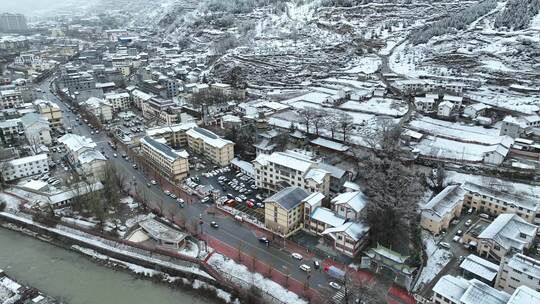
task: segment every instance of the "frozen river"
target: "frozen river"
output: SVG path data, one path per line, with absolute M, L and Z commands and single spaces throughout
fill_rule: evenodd
M 152 303 L 184 303 L 203 304 L 212 303 L 212 301 L 197 295 L 196 291 L 174 290 L 163 284 L 157 284 L 147 280 L 138 279 L 126 272 L 113 270 L 97 264 L 74 252 L 60 248 L 13 231 L 0 227 L 0 268 L 17 280 L 36 288 L 51 296 L 70 304 L 97 304 L 108 303 L 123 304 Z

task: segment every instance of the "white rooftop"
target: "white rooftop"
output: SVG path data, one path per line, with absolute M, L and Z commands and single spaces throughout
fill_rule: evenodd
M 347 192 L 340 194 L 330 201 L 334 204 L 338 205 L 343 204 L 347 204 L 357 212 L 359 212 L 364 209 L 367 203 L 367 199 L 365 195 L 360 191 L 356 191 L 352 192 Z
M 525 245 L 532 240 L 536 234 L 537 226 L 528 223 L 516 214 L 506 213 L 505 214 L 501 214 L 488 226 L 482 231 L 478 237 L 480 239 L 491 239 L 497 242 L 501 246 L 506 249 L 515 248 L 521 251 Z M 523 238 L 519 236 L 524 234 L 527 238 Z
M 520 285 L 514 292 L 509 300 L 507 304 L 540 304 L 540 293 L 524 285 Z
M 39 154 L 37 155 L 29 156 L 12 160 L 11 159 L 8 163 L 13 166 L 18 166 L 34 162 L 39 161 L 47 160 L 47 154 Z
M 343 225 L 345 223 L 345 219 L 341 217 L 336 215 L 333 211 L 327 208 L 323 207 L 317 207 L 311 214 L 311 218 L 318 221 L 326 224 L 332 227 L 335 227 Z
M 495 278 L 497 274 L 499 269 L 499 265 L 495 264 L 473 254 L 470 254 L 464 259 L 460 265 L 460 269 L 461 268 L 481 277 L 487 280 L 487 281 L 491 281 Z
M 449 185 L 442 191 L 429 201 L 422 209 L 422 216 L 429 216 L 439 218 L 441 218 L 453 210 L 458 203 L 464 198 L 465 191 L 458 185 Z
M 222 138 L 210 131 L 202 128 L 196 127 L 194 127 L 186 132 L 187 135 L 196 138 L 201 139 L 205 142 L 204 143 L 217 148 L 222 148 L 230 144 L 234 144 L 232 141 L 228 140 Z

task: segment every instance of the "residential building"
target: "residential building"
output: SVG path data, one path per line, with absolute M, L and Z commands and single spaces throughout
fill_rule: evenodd
M 290 236 L 302 228 L 303 218 L 303 200 L 310 195 L 303 188 L 291 186 L 293 187 L 288 187 L 278 192 L 264 200 L 265 206 L 265 226 L 274 233 L 286 238 Z
M 134 105 L 137 109 L 142 110 L 143 104 L 149 101 L 153 96 L 142 91 L 140 90 L 136 89 L 131 92 L 131 96 Z
M 234 144 L 233 142 L 222 138 L 210 131 L 199 127 L 194 127 L 186 132 L 188 140 L 188 146 L 194 151 L 208 158 L 212 162 L 221 166 L 227 166 L 234 157 Z
M 30 156 L 16 159 L 12 160 L 6 162 L 2 169 L 3 180 L 7 182 L 18 179 L 22 178 L 36 175 L 44 173 L 49 171 L 49 167 L 47 154 L 37 154 L 39 155 Z
M 113 118 L 113 108 L 111 103 L 103 99 L 94 97 L 90 97 L 89 99 L 82 104 L 85 108 L 88 111 L 98 119 L 102 123 L 110 122 Z
M 131 102 L 129 93 L 123 92 L 121 93 L 114 93 L 106 94 L 105 97 L 105 101 L 106 101 L 112 106 L 113 112 L 117 113 L 125 110 L 129 109 L 130 105 Z
M 330 189 L 330 180 L 331 174 L 327 171 L 319 167 L 320 162 L 315 161 L 312 156 L 308 155 L 306 151 L 298 151 L 288 150 L 284 152 L 275 152 L 269 155 L 261 154 L 253 161 L 256 177 L 255 181 L 257 186 L 268 190 L 275 191 L 290 186 L 297 186 L 311 192 L 320 192 L 328 196 Z
M 13 13 L 2 13 L 0 16 L 0 32 L 16 32 L 14 33 L 24 32 L 28 30 L 28 28 L 25 16 L 23 14 Z
M 0 121 L 0 140 L 2 144 L 7 145 L 11 145 L 24 138 L 24 128 L 22 122 L 18 117 L 14 119 L 9 119 L 4 121 Z
M 180 122 L 180 115 L 181 109 L 171 100 L 167 100 L 155 97 L 153 97 L 148 100 L 142 104 L 142 111 L 143 117 L 150 120 L 154 120 L 159 123 L 169 125 L 176 124 Z
M 343 186 L 346 182 L 350 180 L 351 176 L 353 175 L 352 172 L 343 169 L 336 166 L 325 163 L 319 163 L 319 168 L 330 173 L 330 190 L 334 193 L 339 193 L 343 190 Z
M 415 105 L 418 111 L 424 113 L 431 113 L 435 112 L 438 98 L 439 98 L 437 95 L 433 96 L 434 95 L 429 95 L 425 97 L 415 97 L 414 100 Z
M 176 183 L 181 181 L 186 178 L 189 172 L 189 165 L 188 160 L 189 154 L 184 150 L 175 150 L 171 148 L 164 143 L 156 140 L 148 136 L 144 136 L 140 141 L 144 160 L 147 163 L 161 175 L 170 181 Z
M 526 286 L 532 288 L 537 291 L 540 291 L 540 261 L 531 257 L 529 257 L 521 253 L 510 253 L 501 260 L 500 267 L 496 280 L 495 287 L 508 293 L 513 293 L 519 286 Z
M 473 254 L 469 254 L 468 256 L 464 258 L 459 267 L 462 271 L 463 277 L 467 279 L 476 279 L 485 283 L 492 287 L 495 286 L 495 280 L 499 271 L 499 265 L 493 263 L 487 260 Z
M 68 133 L 59 138 L 58 142 L 64 146 L 67 152 L 67 158 L 70 163 L 84 175 L 92 175 L 96 178 L 100 179 L 104 177 L 106 170 L 107 160 L 101 152 L 97 148 L 97 144 L 90 138 L 74 134 Z
M 456 104 L 455 104 L 452 102 L 447 100 L 443 100 L 437 107 L 437 116 L 447 118 L 451 117 L 454 113 L 454 109 L 456 108 Z
M 538 290 L 538 288 L 535 290 L 527 286 L 521 286 L 516 289 L 516 290 L 512 295 L 510 299 L 507 304 L 540 304 L 540 293 Z
M 361 222 L 346 222 L 343 224 L 335 227 L 327 228 L 322 234 L 330 237 L 333 242 L 333 249 L 340 253 L 344 254 L 350 257 L 355 257 L 367 244 L 369 239 L 368 234 L 370 227 Z
M 469 105 L 464 108 L 464 115 L 471 119 L 475 119 L 479 116 L 484 116 L 488 110 L 492 108 L 491 106 L 486 104 L 480 103 L 475 103 L 470 105 Z
M 69 73 L 65 72 L 60 79 L 63 86 L 68 89 L 71 94 L 75 94 L 75 92 L 79 92 L 92 90 L 96 90 L 96 82 L 94 78 L 90 73 L 86 72 L 74 72 L 70 71 Z
M 501 260 L 509 251 L 514 250 L 520 252 L 530 247 L 536 235 L 538 227 L 527 222 L 515 214 L 504 213 L 500 215 L 492 222 L 485 226 L 481 226 L 477 228 L 476 224 L 467 231 L 463 238 L 464 243 L 467 243 L 473 247 L 476 247 L 476 251 L 480 257 L 490 258 L 496 260 Z
M 536 199 L 524 196 L 516 195 L 471 183 L 467 182 L 462 185 L 462 188 L 466 191 L 463 201 L 463 205 L 467 208 L 471 208 L 475 211 L 482 213 L 486 213 L 490 215 L 495 216 L 505 213 L 513 213 L 518 215 L 528 222 L 534 224 L 540 224 L 540 202 Z
M 367 204 L 367 197 L 360 191 L 356 191 L 352 192 L 346 192 L 338 195 L 331 200 L 331 202 L 334 212 L 340 216 L 346 219 L 355 221 L 356 220 L 360 220 L 361 215 L 363 210 Z
M 49 123 L 52 128 L 61 129 L 63 128 L 63 115 L 61 110 L 59 106 L 55 103 L 51 101 L 39 99 L 33 102 L 37 109 L 37 112 L 45 118 Z
M 514 142 L 514 139 L 508 136 L 504 136 L 498 144 L 492 145 L 487 149 L 483 153 L 483 163 L 490 165 L 498 166 L 502 164 L 506 158 L 509 153 L 512 146 Z
M 440 233 L 444 230 L 448 229 L 452 220 L 461 214 L 463 205 L 463 199 L 466 191 L 462 189 L 460 185 L 449 185 L 442 191 L 429 201 L 426 205 L 421 208 L 421 219 L 420 223 L 421 227 L 436 235 Z
M 52 144 L 52 140 L 50 132 L 50 127 L 49 122 L 45 118 L 40 115 L 36 113 L 28 113 L 20 118 L 24 128 L 24 132 L 26 137 L 31 146 L 41 145 L 45 145 L 47 146 Z
M 188 146 L 188 140 L 186 132 L 191 129 L 197 127 L 196 123 L 189 122 L 187 123 L 183 123 L 170 125 L 163 127 L 159 127 L 151 128 L 146 130 L 146 135 L 157 139 L 162 137 L 170 147 L 177 148 L 184 147 Z
M 510 299 L 510 295 L 503 291 L 500 291 L 476 279 L 467 280 L 461 277 L 457 277 L 449 275 L 445 275 L 439 279 L 439 280 L 432 289 L 433 293 L 431 300 L 434 304 L 487 304 L 507 304 Z
M 7 109 L 11 109 L 19 107 L 23 104 L 23 100 L 22 96 L 21 91 L 13 90 L 9 89 L 11 90 L 6 90 L 0 91 L 0 110 Z

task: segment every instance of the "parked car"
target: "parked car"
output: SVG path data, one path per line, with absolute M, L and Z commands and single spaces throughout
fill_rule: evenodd
M 316 260 L 313 260 L 313 264 L 315 269 L 319 269 L 320 267 L 320 262 Z
M 165 190 L 164 193 L 165 194 L 168 196 L 172 193 L 168 190 Z
M 265 237 L 261 237 L 257 240 L 260 240 L 258 241 L 267 245 L 269 245 L 270 241 Z
M 468 219 L 465 223 L 465 227 L 466 225 L 467 227 L 471 226 L 472 222 L 472 219 Z
M 439 245 L 439 247 L 449 249 L 451 248 L 450 244 L 445 242 L 441 242 L 437 245 Z
M 214 221 L 213 220 L 210 224 L 211 227 L 213 228 L 217 228 L 220 226 Z
M 480 213 L 482 214 L 479 214 L 479 217 L 486 219 L 489 219 L 489 215 L 484 213 Z
M 178 198 L 177 197 L 174 193 L 171 193 L 170 197 L 174 199 Z
M 305 264 L 303 264 L 299 266 L 300 269 L 306 272 L 311 272 L 311 267 Z
M 154 180 L 152 180 L 150 182 L 152 185 L 156 185 L 158 183 Z
M 292 253 L 291 255 L 294 259 L 301 260 L 303 259 L 303 256 L 301 254 L 297 253 Z
M 330 283 L 329 281 L 329 286 L 333 288 L 334 289 L 339 290 L 341 289 L 341 285 L 335 282 L 331 281 Z
M 455 234 L 457 236 L 462 236 L 463 235 L 463 231 L 461 230 L 457 230 Z

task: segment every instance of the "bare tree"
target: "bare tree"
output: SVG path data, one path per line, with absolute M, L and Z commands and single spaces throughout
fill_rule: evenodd
M 353 117 L 351 115 L 344 113 L 340 113 L 337 118 L 338 119 L 337 121 L 338 127 L 341 133 L 343 142 L 345 143 L 348 142 L 349 136 L 350 131 L 352 131 L 354 123 Z
M 338 117 L 337 113 L 334 111 L 327 111 L 326 114 L 323 119 L 323 124 L 325 128 L 331 132 L 331 138 L 335 140 L 337 129 L 338 131 L 338 125 L 337 121 L 338 121 L 337 117 Z
M 385 296 L 387 292 L 381 285 L 378 285 L 378 282 L 362 282 L 355 278 L 354 274 L 351 270 L 347 270 L 343 279 L 343 283 L 341 291 L 343 295 L 342 303 L 347 304 L 359 303 L 366 304 L 382 304 L 386 303 Z
M 305 126 L 306 130 L 306 134 L 307 132 L 309 135 L 310 126 L 312 123 L 313 116 L 314 116 L 311 108 L 306 108 L 298 111 L 298 113 L 300 116 L 302 122 Z
M 319 129 L 323 126 L 324 126 L 325 121 L 326 111 L 319 109 L 312 109 L 313 114 L 312 123 L 315 130 L 316 135 L 319 136 Z

